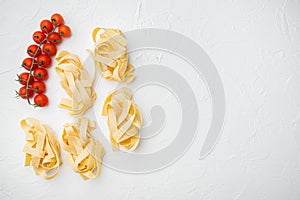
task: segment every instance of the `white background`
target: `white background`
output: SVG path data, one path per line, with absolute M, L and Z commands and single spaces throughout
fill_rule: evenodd
M 125 1 L 8 1 L 2 0 L 0 4 L 0 53 L 1 57 L 0 72 L 0 111 L 1 130 L 0 149 L 0 199 L 64 199 L 68 198 L 126 199 L 152 199 L 253 200 L 280 200 L 284 199 L 299 200 L 300 196 L 300 34 L 300 0 L 272 0 L 179 1 L 164 1 L 160 0 L 144 1 L 139 0 Z M 59 138 L 62 126 L 65 122 L 73 120 L 65 111 L 58 109 L 56 105 L 63 94 L 54 71 L 54 66 L 50 70 L 50 78 L 47 83 L 50 106 L 44 109 L 32 109 L 23 101 L 14 99 L 14 90 L 19 87 L 15 80 L 15 74 L 21 72 L 20 64 L 24 57 L 27 46 L 31 44 L 31 35 L 36 30 L 41 19 L 50 17 L 53 12 L 59 12 L 64 16 L 66 23 L 72 27 L 73 34 L 71 38 L 66 40 L 58 48 L 71 50 L 82 57 L 88 56 L 84 49 L 92 47 L 91 32 L 95 26 L 116 27 L 124 31 L 140 28 L 154 27 L 173 30 L 188 36 L 199 44 L 209 55 L 218 69 L 224 83 L 227 102 L 226 120 L 221 138 L 213 152 L 204 160 L 198 160 L 200 149 L 198 139 L 183 157 L 173 165 L 165 169 L 151 174 L 135 175 L 120 173 L 104 167 L 100 178 L 85 182 L 69 168 L 63 155 L 63 164 L 57 177 L 49 182 L 35 175 L 32 169 L 23 167 L 24 157 L 22 150 L 25 140 L 24 134 L 19 125 L 20 119 L 31 116 L 38 118 L 43 122 L 49 124 Z

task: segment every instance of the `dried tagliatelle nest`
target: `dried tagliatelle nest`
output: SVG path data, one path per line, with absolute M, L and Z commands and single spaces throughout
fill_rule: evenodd
M 102 163 L 102 158 L 106 152 L 101 144 L 101 143 L 94 139 L 91 133 L 96 127 L 96 123 L 86 118 L 78 118 L 78 121 L 73 123 L 68 123 L 64 125 L 62 136 L 62 146 L 64 150 L 68 152 L 67 159 L 73 170 L 75 172 L 79 173 L 84 180 L 91 179 L 95 178 L 100 175 L 101 171 Z
M 94 79 L 90 78 L 88 73 L 82 64 L 78 56 L 67 51 L 58 51 L 56 58 L 57 62 L 58 60 L 58 64 L 56 67 L 56 72 L 60 79 L 61 86 L 62 86 L 70 98 L 71 99 L 63 98 L 61 100 L 59 106 L 60 107 L 69 111 L 70 115 L 74 116 L 78 116 L 86 112 L 93 104 L 96 98 L 96 94 L 94 90 L 93 85 Z
M 126 46 L 127 45 L 127 41 L 123 34 L 120 30 L 116 29 L 104 28 L 95 28 L 92 35 L 95 46 L 93 54 L 93 59 L 94 57 L 95 64 L 100 70 L 103 78 L 109 80 L 120 82 L 131 82 L 135 77 L 132 72 L 134 68 L 128 61 L 128 54 Z
M 60 164 L 62 163 L 60 157 L 60 146 L 52 131 L 48 125 L 42 124 L 37 120 L 33 118 L 27 118 L 22 120 L 20 124 L 22 128 L 26 134 L 26 143 L 23 150 L 26 154 L 25 166 L 29 166 L 32 165 L 36 174 L 41 176 L 46 179 L 51 179 L 55 177 L 58 173 Z
M 114 149 L 119 149 L 119 146 L 122 146 L 129 150 L 134 150 L 138 146 L 140 138 L 139 135 L 139 130 L 142 124 L 142 118 L 138 108 L 136 104 L 132 100 L 132 93 L 130 89 L 124 87 L 113 92 L 109 94 L 104 103 L 102 113 L 103 116 L 108 116 L 108 125 L 110 133 L 110 139 Z

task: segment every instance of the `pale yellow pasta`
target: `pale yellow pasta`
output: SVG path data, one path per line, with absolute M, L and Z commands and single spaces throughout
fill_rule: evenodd
M 128 54 L 126 46 L 127 45 L 127 41 L 123 34 L 120 30 L 116 29 L 102 28 L 95 28 L 92 35 L 95 46 L 93 56 L 95 63 L 96 67 L 100 69 L 103 78 L 109 80 L 120 82 L 131 82 L 135 77 L 133 73 L 134 68 L 128 61 Z
M 60 102 L 59 107 L 60 107 L 69 111 L 70 115 L 77 116 L 81 115 L 87 111 L 93 104 L 96 98 L 96 94 L 94 90 L 93 85 L 94 79 L 90 78 L 88 73 L 82 64 L 79 58 L 74 54 L 70 53 L 67 51 L 58 51 L 56 58 L 57 62 L 58 60 L 58 64 L 56 67 L 56 72 L 60 79 L 60 83 L 70 98 L 70 99 L 66 98 L 62 98 Z
M 32 165 L 36 174 L 41 176 L 46 179 L 51 179 L 55 177 L 58 173 L 60 164 L 62 163 L 60 159 L 60 146 L 52 131 L 48 125 L 42 124 L 37 120 L 33 118 L 27 118 L 22 120 L 20 124 L 22 128 L 26 134 L 26 143 L 23 150 L 26 154 L 25 166 L 29 166 Z
M 108 116 L 108 126 L 110 133 L 110 140 L 112 144 L 114 149 L 119 149 L 119 146 L 122 146 L 129 150 L 134 150 L 138 146 L 140 139 L 139 134 L 139 130 L 142 124 L 142 118 L 138 108 L 136 104 L 132 100 L 132 93 L 129 89 L 124 87 L 113 92 L 109 94 L 104 103 L 102 111 L 102 116 Z
M 101 144 L 101 143 L 96 140 L 92 137 L 91 133 L 96 127 L 96 123 L 86 118 L 78 118 L 78 121 L 75 123 L 68 123 L 64 125 L 62 136 L 62 146 L 64 150 L 68 152 L 67 159 L 74 172 L 79 173 L 84 180 L 91 179 L 95 178 L 100 175 L 101 171 L 102 163 L 102 158 L 106 152 Z

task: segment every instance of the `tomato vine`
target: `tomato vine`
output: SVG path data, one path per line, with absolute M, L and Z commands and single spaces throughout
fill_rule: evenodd
M 48 79 L 48 73 L 46 69 L 51 66 L 51 60 L 50 56 L 54 56 L 57 50 L 56 45 L 60 44 L 62 40 L 62 37 L 69 37 L 71 34 L 71 29 L 66 25 L 64 25 L 64 19 L 60 14 L 56 13 L 51 16 L 51 20 L 42 20 L 40 24 L 41 31 L 36 31 L 33 35 L 33 40 L 38 44 L 34 45 L 30 45 L 27 49 L 27 52 L 30 57 L 23 60 L 22 67 L 30 72 L 27 73 L 23 73 L 20 75 L 17 74 L 18 80 L 23 86 L 16 92 L 16 96 L 27 100 L 28 104 L 34 107 L 42 107 L 48 105 L 48 97 L 42 93 L 46 91 L 45 85 L 42 81 Z M 34 103 L 30 100 L 34 93 L 37 94 L 34 98 Z M 24 90 L 24 85 L 26 88 L 26 92 Z M 58 27 L 58 32 L 55 31 Z M 35 87 L 30 86 L 35 84 Z M 45 68 L 42 71 L 41 68 Z

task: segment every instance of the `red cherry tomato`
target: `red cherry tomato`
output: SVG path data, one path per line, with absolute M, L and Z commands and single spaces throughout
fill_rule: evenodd
M 33 78 L 29 73 L 25 72 L 23 74 L 22 72 L 19 76 L 18 74 L 18 82 L 19 80 L 20 84 L 25 85 L 27 85 L 27 82 L 29 78 L 29 85 L 30 85 L 32 84 L 34 80 Z
M 22 67 L 23 67 L 27 70 L 29 71 L 31 67 L 32 69 L 33 70 L 38 67 L 38 66 L 35 60 L 33 59 L 35 58 L 25 58 L 22 63 Z
M 61 43 L 62 42 L 62 38 L 59 33 L 55 32 L 51 33 L 48 37 L 48 41 L 51 43 L 56 45 Z
M 51 66 L 52 61 L 50 57 L 47 55 L 43 54 L 37 57 L 37 64 L 42 67 L 47 68 Z
M 53 23 L 50 22 L 52 21 L 46 20 L 42 20 L 40 24 L 40 29 L 41 27 L 42 32 L 47 33 L 51 33 L 49 32 L 53 31 L 54 27 L 53 28 Z
M 27 49 L 27 52 L 29 56 L 33 57 L 37 57 L 37 56 L 41 55 L 41 50 L 37 45 L 33 44 L 34 45 L 30 45 Z
M 46 55 L 53 56 L 56 54 L 57 50 L 56 46 L 54 44 L 50 43 L 45 43 L 42 48 L 43 51 Z
M 58 27 L 58 31 L 61 36 L 66 37 L 70 37 L 71 35 L 71 30 L 69 26 L 65 25 L 62 25 Z
M 46 90 L 46 86 L 44 82 L 40 81 L 34 81 L 32 84 L 32 89 L 37 93 L 44 93 Z
M 21 98 L 26 99 L 26 86 L 24 86 L 19 89 L 19 93 L 18 93 Z M 33 94 L 33 89 L 32 91 L 29 87 L 27 93 L 28 98 L 31 98 L 32 97 L 34 93 Z
M 35 69 L 33 73 L 34 75 L 34 79 L 38 81 L 43 81 L 48 79 L 48 73 L 46 69 L 42 68 L 38 68 L 36 69 Z
M 37 107 L 43 107 L 47 105 L 48 105 L 48 97 L 46 95 L 42 94 L 39 94 L 35 96 L 34 99 L 34 103 L 35 103 Z
M 52 23 L 57 26 L 64 24 L 64 20 L 62 16 L 60 14 L 56 13 L 52 15 L 51 18 Z
M 39 44 L 45 40 L 46 36 L 43 32 L 39 31 L 35 31 L 37 32 L 34 32 L 32 37 L 34 41 L 38 44 Z

